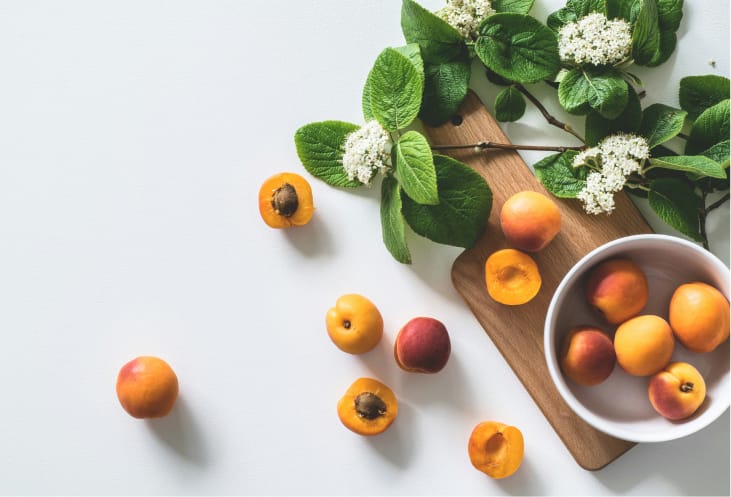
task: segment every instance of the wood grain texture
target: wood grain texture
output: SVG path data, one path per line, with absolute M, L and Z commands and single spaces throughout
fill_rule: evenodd
M 485 233 L 476 246 L 463 252 L 456 260 L 452 269 L 452 282 L 494 343 L 521 381 L 579 465 L 588 470 L 599 470 L 636 444 L 611 437 L 593 428 L 578 417 L 563 400 L 550 377 L 544 356 L 543 337 L 544 320 L 550 300 L 563 275 L 584 255 L 601 244 L 623 236 L 652 231 L 626 194 L 616 195 L 616 210 L 611 215 L 591 216 L 584 213 L 578 200 L 557 200 L 562 214 L 562 229 L 558 236 L 541 252 L 533 255 L 541 271 L 543 282 L 538 295 L 529 303 L 519 306 L 507 306 L 494 302 L 487 294 L 484 282 L 484 263 L 490 253 L 508 246 L 499 226 L 499 213 L 502 205 L 509 196 L 521 190 L 539 191 L 549 195 L 517 152 L 491 149 L 484 151 L 466 150 L 450 150 L 449 155 L 468 164 L 486 179 L 493 192 L 493 207 Z M 459 111 L 462 121 L 459 125 L 448 123 L 438 128 L 425 129 L 433 145 L 473 144 L 483 141 L 510 143 L 497 123 L 474 93 L 470 93 Z

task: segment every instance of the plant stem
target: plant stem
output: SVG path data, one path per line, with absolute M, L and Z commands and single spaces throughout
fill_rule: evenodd
M 729 201 L 730 195 L 727 193 L 715 202 L 707 206 L 705 205 L 707 196 L 707 191 L 701 191 L 701 200 L 702 206 L 699 210 L 699 229 L 703 244 L 703 247 L 710 251 L 709 242 L 706 229 L 706 222 L 708 214 L 712 211 L 721 206 L 726 202 Z
M 500 143 L 488 141 L 485 141 L 474 144 L 448 145 L 431 145 L 432 150 L 439 151 L 465 149 L 473 148 L 481 150 L 489 149 L 522 150 L 545 151 L 552 151 L 562 153 L 571 150 L 582 150 L 584 146 L 552 146 L 530 145 L 525 145 L 505 143 Z
M 569 133 L 579 139 L 582 143 L 586 143 L 583 137 L 576 132 L 571 126 L 557 119 L 552 115 L 548 111 L 538 99 L 521 84 L 515 84 L 515 88 L 521 92 L 541 113 L 548 123 Z

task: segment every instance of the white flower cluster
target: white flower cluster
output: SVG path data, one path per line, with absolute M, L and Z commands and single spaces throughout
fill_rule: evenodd
M 464 38 L 472 41 L 476 40 L 479 34 L 478 29 L 481 23 L 486 17 L 495 13 L 491 5 L 490 0 L 447 0 L 447 6 L 437 12 L 437 15 L 443 19 L 457 30 Z
M 576 197 L 583 202 L 585 211 L 590 214 L 611 213 L 615 208 L 614 194 L 624 187 L 628 175 L 640 171 L 645 160 L 649 158 L 649 148 L 646 139 L 636 135 L 619 133 L 607 137 L 595 147 L 587 149 L 576 156 L 573 161 L 573 167 L 587 166 L 591 169 L 586 180 L 586 185 Z
M 391 138 L 389 134 L 376 120 L 372 120 L 357 130 L 348 135 L 344 144 L 344 152 L 342 161 L 345 172 L 351 181 L 357 178 L 361 183 L 368 185 L 373 177 L 376 171 L 384 172 L 389 168 L 388 163 L 390 159 Z
M 558 38 L 559 54 L 562 61 L 577 64 L 610 65 L 620 62 L 630 54 L 632 38 L 630 25 L 622 19 L 608 20 L 604 14 L 598 13 L 592 13 L 574 22 L 566 24 L 560 29 Z

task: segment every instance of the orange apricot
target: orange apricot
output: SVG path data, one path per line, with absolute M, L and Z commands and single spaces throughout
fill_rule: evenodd
M 508 305 L 522 305 L 535 297 L 540 289 L 542 280 L 537 264 L 530 255 L 515 249 L 508 248 L 496 251 L 487 258 L 485 265 L 485 278 L 488 294 L 497 302 Z
M 305 225 L 311 220 L 314 210 L 312 191 L 310 186 L 306 179 L 296 173 L 284 172 L 275 175 L 267 179 L 261 186 L 258 197 L 259 209 L 262 218 L 267 225 L 273 228 L 286 228 Z
M 535 191 L 522 191 L 514 194 L 506 200 L 501 209 L 500 216 L 500 222 L 503 233 L 510 244 L 519 249 L 528 252 L 537 252 L 545 248 L 561 230 L 561 213 L 555 202 L 545 195 Z
M 666 320 L 658 316 L 649 314 L 634 317 L 623 323 L 617 328 L 614 338 L 614 346 L 618 364 L 628 373 L 635 376 L 648 376 L 654 374 L 663 368 L 670 362 L 674 349 L 675 341 L 670 327 Z
M 345 352 L 352 354 L 361 354 L 369 351 L 375 347 L 382 338 L 384 325 L 382 316 L 377 307 L 364 296 L 357 294 L 346 294 L 338 298 L 334 307 L 330 308 L 326 315 L 326 328 L 331 339 L 336 346 Z
M 691 282 L 679 286 L 672 295 L 669 306 L 669 323 L 678 341 L 686 348 L 694 352 L 709 352 L 713 350 L 729 338 L 729 302 L 719 290 L 712 286 L 702 282 Z
M 116 384 L 116 393 L 123 408 L 132 416 L 136 418 L 154 418 L 166 416 L 172 409 L 178 396 L 178 378 L 168 363 L 158 357 L 150 356 L 140 356 L 126 363 L 119 372 Z
M 350 386 L 338 403 L 337 408 L 338 417 L 345 427 L 358 434 L 368 436 L 376 435 L 386 430 L 396 418 L 398 413 L 398 402 L 396 396 L 390 388 L 376 379 L 368 378 L 359 378 Z
M 515 473 L 521 464 L 524 453 L 524 441 L 521 431 L 517 428 L 495 421 L 484 421 L 475 426 L 469 438 L 468 447 L 469 458 L 475 468 L 493 478 L 498 479 L 507 477 Z

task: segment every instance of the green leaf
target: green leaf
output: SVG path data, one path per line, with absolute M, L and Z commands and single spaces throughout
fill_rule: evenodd
M 564 7 L 550 14 L 547 19 L 547 26 L 551 29 L 557 33 L 560 29 L 560 28 L 569 23 L 577 21 L 576 13 L 568 7 Z
M 491 3 L 492 8 L 499 13 L 506 13 L 528 14 L 534 4 L 534 0 L 493 0 Z
M 687 141 L 685 151 L 686 155 L 693 155 L 698 154 L 722 141 L 728 139 L 730 130 L 729 121 L 729 114 L 730 110 L 728 98 L 716 104 L 702 112 L 693 124 Z
M 596 12 L 604 13 L 606 7 L 605 0 L 568 0 L 565 7 L 549 15 L 547 23 L 550 28 L 558 31 L 564 25 L 571 22 L 575 22 L 579 19 L 586 16 L 591 13 Z
M 670 31 L 674 32 L 678 30 L 683 16 L 683 0 L 657 0 L 658 22 L 661 31 Z
M 432 205 L 439 203 L 439 197 L 437 187 L 437 178 L 432 151 L 427 140 L 421 133 L 412 130 L 405 133 L 395 144 L 395 174 L 401 186 L 408 196 L 417 203 Z
M 675 50 L 677 43 L 677 36 L 675 32 L 671 31 L 660 31 L 659 47 L 652 59 L 644 65 L 648 67 L 656 67 L 667 61 Z
M 335 120 L 329 121 L 310 123 L 299 128 L 294 135 L 296 150 L 300 160 L 307 171 L 314 176 L 333 186 L 342 187 L 355 187 L 363 185 L 360 181 L 348 179 L 342 165 L 343 147 L 346 139 L 349 134 L 359 129 L 358 125 Z
M 449 120 L 457 111 L 467 94 L 471 71 L 469 59 L 465 56 L 464 60 L 458 60 L 436 64 L 426 65 L 424 93 L 419 116 L 427 125 L 434 127 L 438 126 Z
M 606 8 L 605 6 L 606 17 L 610 19 L 619 18 L 623 19 L 632 24 L 634 23 L 640 11 L 641 5 L 641 0 L 606 0 Z
M 639 133 L 648 140 L 648 145 L 650 149 L 669 140 L 677 135 L 681 132 L 684 124 L 687 113 L 682 110 L 657 103 L 651 105 L 644 110 Z
M 492 192 L 483 178 L 467 165 L 446 156 L 435 155 L 434 160 L 436 168 L 439 191 L 439 205 L 421 205 L 406 197 L 403 198 L 403 213 L 407 222 L 416 233 L 438 243 L 469 248 L 478 241 L 486 226 L 492 205 Z
M 716 161 L 702 155 L 695 155 L 693 156 L 672 156 L 653 158 L 650 159 L 650 166 L 647 170 L 654 168 L 660 168 L 689 173 L 697 178 L 702 177 L 709 177 L 722 179 L 726 177 L 725 169 Z
M 730 143 L 729 139 L 725 139 L 700 154 L 711 159 L 719 163 L 724 169 L 729 167 L 729 153 Z
M 635 63 L 639 65 L 645 65 L 651 61 L 660 48 L 660 33 L 658 17 L 658 12 L 656 0 L 637 0 L 639 7 L 636 18 L 633 23 L 632 30 L 632 54 Z
M 697 241 L 702 241 L 699 229 L 698 209 L 700 205 L 700 199 L 689 184 L 676 178 L 660 178 L 651 182 L 648 197 L 650 207 L 664 222 L 685 235 Z
M 688 112 L 688 117 L 694 120 L 706 109 L 715 105 L 722 101 L 730 98 L 730 83 L 728 78 L 715 75 L 704 75 L 700 76 L 689 76 L 681 79 L 680 83 L 679 100 L 681 108 Z
M 539 180 L 551 193 L 560 198 L 574 198 L 586 186 L 585 176 L 585 172 L 583 168 L 574 168 L 572 164 L 574 159 L 578 152 L 574 151 L 568 151 L 562 153 L 550 155 L 542 159 L 537 163 L 533 165 L 536 176 Z
M 592 108 L 606 119 L 615 119 L 623 112 L 628 100 L 628 86 L 626 82 L 617 71 L 607 68 L 587 68 L 574 68 L 568 71 L 559 84 L 558 95 L 560 104 L 566 111 L 576 114 L 587 114 Z
M 620 132 L 630 133 L 634 133 L 639 129 L 642 118 L 642 111 L 639 98 L 635 90 L 630 86 L 628 86 L 628 100 L 624 110 L 616 119 L 607 119 L 603 117 L 596 111 L 591 111 L 587 116 L 585 123 L 585 137 L 586 141 L 589 146 L 595 146 L 606 136 Z
M 521 83 L 530 83 L 553 78 L 560 69 L 556 36 L 553 31 L 530 16 L 511 13 L 503 13 L 490 16 L 480 25 L 480 35 L 475 45 L 475 53 L 487 67 L 502 77 Z
M 657 0 L 658 20 L 659 29 L 660 29 L 659 49 L 653 57 L 646 65 L 649 67 L 655 67 L 667 61 L 674 51 L 677 44 L 677 37 L 676 32 L 678 29 L 683 16 L 683 0 Z
M 498 121 L 503 122 L 511 122 L 520 119 L 523 115 L 526 109 L 526 103 L 523 94 L 513 86 L 502 90 L 496 97 L 495 106 L 495 116 Z
M 402 203 L 399 184 L 393 176 L 387 175 L 383 180 L 381 186 L 381 195 L 380 214 L 383 240 L 385 245 L 388 250 L 397 261 L 407 264 L 411 264 L 411 255 L 406 241 L 405 232 L 405 225 L 402 213 Z
M 395 50 L 403 55 L 411 61 L 418 73 L 423 74 L 424 72 L 424 64 L 421 55 L 419 45 L 414 43 L 412 43 L 405 46 L 393 48 Z M 365 121 L 369 121 L 375 119 L 372 109 L 371 100 L 371 80 L 370 73 L 363 88 L 362 99 L 362 108 Z
M 460 57 L 467 49 L 462 35 L 447 22 L 412 0 L 403 0 L 401 12 L 401 26 L 404 37 L 408 43 L 416 43 L 420 46 L 423 59 L 427 63 L 439 63 L 454 60 Z
M 420 73 L 410 59 L 394 48 L 386 48 L 378 57 L 369 75 L 367 84 L 370 101 L 370 109 L 377 120 L 387 131 L 396 131 L 407 127 L 417 116 L 421 105 L 421 101 L 424 84 L 424 74 Z

